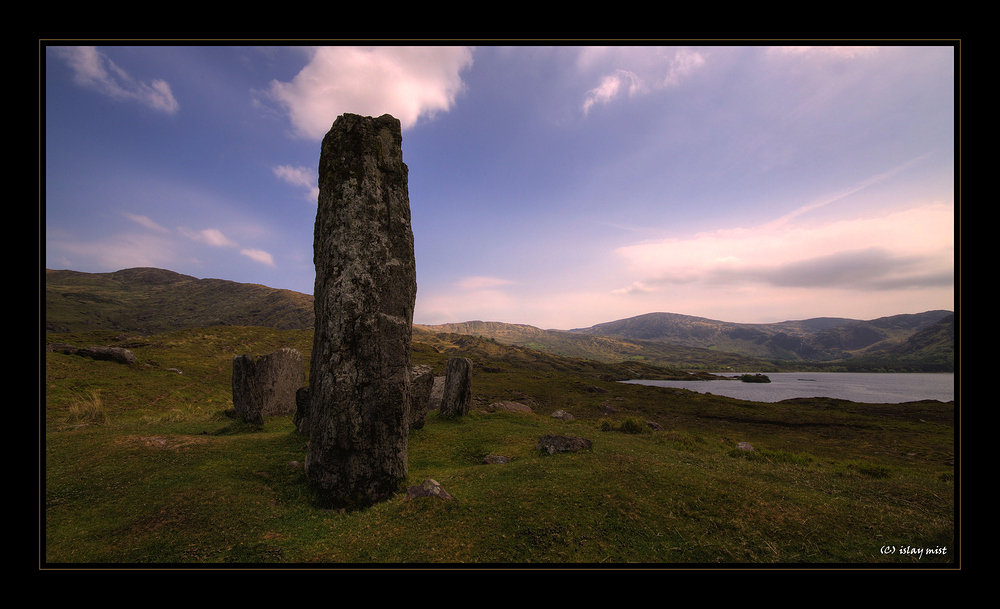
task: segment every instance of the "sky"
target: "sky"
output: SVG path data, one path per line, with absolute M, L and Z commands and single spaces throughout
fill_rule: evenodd
M 312 294 L 315 275 L 312 251 L 320 141 L 339 114 L 392 115 L 401 120 L 418 282 L 414 323 L 436 324 L 477 320 L 525 324 L 547 329 L 580 328 L 652 312 L 671 312 L 733 322 L 764 323 L 829 316 L 863 319 L 955 307 L 956 255 L 956 48 L 950 45 L 886 46 L 653 46 L 271 46 L 55 46 L 40 46 L 44 268 L 100 273 L 135 267 L 158 267 L 201 278 L 217 278 Z

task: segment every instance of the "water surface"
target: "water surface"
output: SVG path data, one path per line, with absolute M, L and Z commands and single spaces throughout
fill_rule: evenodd
M 946 402 L 954 400 L 955 380 L 953 373 L 877 373 L 791 372 L 787 373 L 766 373 L 772 383 L 746 383 L 736 380 L 702 381 L 659 381 L 645 380 L 623 381 L 629 383 L 680 388 L 758 402 L 776 402 L 786 399 L 802 397 L 827 397 L 866 403 L 898 403 L 922 400 L 937 400 Z M 735 377 L 741 374 L 724 373 L 719 376 Z

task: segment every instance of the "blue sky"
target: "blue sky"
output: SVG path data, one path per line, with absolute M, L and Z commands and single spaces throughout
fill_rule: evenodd
M 390 113 L 402 121 L 419 287 L 414 320 L 423 325 L 483 319 L 569 330 L 659 310 L 753 324 L 832 315 L 860 319 L 955 307 L 955 201 L 956 53 L 954 47 L 726 46 L 284 47 L 279 46 L 178 46 L 43 47 L 43 106 L 45 267 L 97 273 L 141 266 L 313 293 L 312 244 L 320 140 L 338 115 L 347 112 L 373 116 Z

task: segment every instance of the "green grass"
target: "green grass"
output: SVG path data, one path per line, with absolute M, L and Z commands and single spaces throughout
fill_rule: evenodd
M 409 485 L 435 478 L 455 500 L 396 498 L 363 510 L 344 512 L 317 508 L 303 470 L 306 438 L 296 433 L 289 418 L 271 419 L 261 428 L 236 423 L 222 414 L 231 404 L 232 355 L 293 346 L 309 358 L 311 335 L 249 328 L 211 328 L 134 339 L 138 365 L 125 366 L 56 353 L 46 354 L 45 396 L 43 564 L 242 564 L 620 564 L 687 565 L 770 564 L 955 565 L 954 404 L 864 405 L 824 399 L 764 405 L 677 390 L 602 381 L 605 370 L 574 360 L 521 361 L 514 351 L 486 352 L 487 344 L 465 344 L 479 369 L 472 384 L 475 403 L 469 416 L 446 420 L 429 413 L 425 427 L 409 434 Z M 553 432 L 592 439 L 592 450 L 550 455 L 534 450 L 539 437 Z M 440 375 L 446 358 L 460 351 L 415 344 L 414 362 L 431 364 Z M 535 414 L 482 412 L 483 405 L 507 399 L 531 404 Z M 107 345 L 108 335 L 50 336 L 50 341 Z M 487 453 L 512 457 L 506 465 L 483 465 Z M 945 549 L 945 554 L 902 554 L 905 548 Z M 577 417 L 569 422 L 549 417 L 560 408 Z M 741 440 L 753 444 L 754 452 L 735 449 Z M 665 431 L 650 431 L 645 421 L 658 422 Z

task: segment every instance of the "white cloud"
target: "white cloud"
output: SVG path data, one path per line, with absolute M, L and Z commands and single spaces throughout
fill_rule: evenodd
M 468 277 L 458 282 L 458 286 L 468 290 L 480 290 L 512 284 L 512 281 L 499 278 L 484 276 L 477 276 L 473 277 Z
M 679 84 L 696 70 L 705 64 L 705 59 L 700 53 L 685 49 L 680 49 L 675 55 L 670 62 L 667 73 L 662 82 L 663 85 L 668 87 L 675 86 Z
M 851 59 L 852 58 L 871 55 L 877 51 L 879 47 L 869 46 L 776 46 L 768 49 L 768 55 L 805 55 Z
M 149 267 L 170 268 L 179 261 L 174 243 L 170 240 L 146 233 L 130 233 L 120 234 L 103 241 L 86 242 L 78 240 L 70 234 L 56 230 L 46 230 L 46 267 L 54 268 L 57 262 L 66 268 L 87 272 L 106 272 L 135 267 Z
M 137 81 L 94 47 L 57 47 L 56 52 L 74 72 L 74 80 L 77 84 L 95 90 L 116 100 L 139 102 L 155 110 L 173 114 L 179 110 L 179 104 L 172 94 L 169 83 L 157 78 L 149 83 Z
M 678 86 L 707 62 L 700 52 L 687 49 L 679 49 L 671 54 L 663 55 L 662 49 L 650 47 L 632 51 L 627 49 L 627 54 L 610 60 L 638 65 L 636 70 L 616 68 L 612 73 L 602 77 L 599 85 L 586 93 L 582 108 L 585 116 L 595 104 L 607 104 L 626 94 L 630 97 L 651 92 L 653 90 Z M 578 60 L 578 67 L 588 67 L 599 58 L 608 60 L 606 52 L 589 48 L 581 50 Z M 665 71 L 665 75 L 661 77 L 657 75 Z
M 317 202 L 319 193 L 318 182 L 316 171 L 305 167 L 293 167 L 285 165 L 281 165 L 272 168 L 273 173 L 280 179 L 294 186 L 308 189 L 306 199 L 313 203 Z
M 179 226 L 178 231 L 185 236 L 193 240 L 210 245 L 218 247 L 238 247 L 238 244 L 227 237 L 219 229 L 204 229 L 200 231 L 195 231 Z
M 147 216 L 137 215 L 129 213 L 125 213 L 124 215 L 135 222 L 153 231 L 161 233 L 168 233 L 169 229 L 158 224 Z
M 633 72 L 619 69 L 612 74 L 604 77 L 599 86 L 588 91 L 583 106 L 584 114 L 587 114 L 594 104 L 605 104 L 616 98 L 627 85 L 628 95 L 632 96 L 644 90 L 645 86 L 641 79 Z
M 697 234 L 689 238 L 661 240 L 619 248 L 617 252 L 627 263 L 631 276 L 638 278 L 628 286 L 613 291 L 621 295 L 677 288 L 682 285 L 719 286 L 762 285 L 779 288 L 812 287 L 870 291 L 944 286 L 953 281 L 954 251 L 954 210 L 951 204 L 935 203 L 874 217 L 844 220 L 818 225 L 796 225 L 788 221 L 771 223 L 760 227 L 729 229 Z
M 315 172 L 305 167 L 294 167 L 283 165 L 274 167 L 273 171 L 275 175 L 290 184 L 298 186 L 310 186 L 316 183 L 317 178 Z
M 265 251 L 257 249 L 243 249 L 239 252 L 243 255 L 248 257 L 257 262 L 273 267 L 275 266 L 272 254 Z
M 221 247 L 240 248 L 239 244 L 226 236 L 219 229 L 204 229 L 200 231 L 195 231 L 181 227 L 177 228 L 181 234 L 195 241 L 217 247 Z M 239 253 L 257 262 L 272 267 L 276 266 L 272 255 L 264 250 L 249 248 L 242 248 Z
M 469 321 L 473 319 L 510 322 L 519 309 L 520 299 L 512 296 L 500 288 L 514 284 L 514 282 L 500 278 L 485 276 L 470 276 L 448 285 L 425 287 L 418 290 L 415 312 L 416 323 L 432 324 Z
M 774 228 L 787 223 L 796 217 L 822 207 L 890 179 L 906 169 L 930 156 L 929 154 L 924 154 L 882 173 L 874 175 L 840 192 L 825 196 L 795 210 L 775 220 L 765 227 Z
M 610 292 L 613 294 L 627 294 L 644 293 L 655 292 L 656 288 L 647 285 L 640 281 L 634 281 L 629 287 L 615 289 Z
M 407 47 L 397 46 L 364 48 L 335 46 L 315 48 L 310 61 L 291 82 L 273 81 L 266 94 L 287 110 L 293 126 L 300 136 L 319 139 L 328 131 L 336 117 L 344 113 L 352 113 L 374 116 L 389 113 L 399 119 L 403 130 L 413 127 L 421 118 L 433 117 L 436 112 L 450 110 L 464 86 L 460 73 L 472 64 L 472 50 L 466 47 Z

